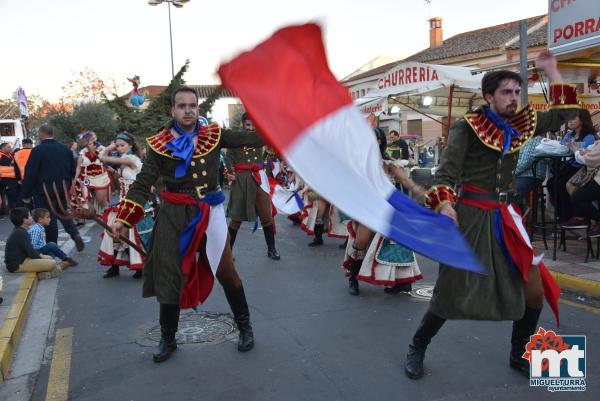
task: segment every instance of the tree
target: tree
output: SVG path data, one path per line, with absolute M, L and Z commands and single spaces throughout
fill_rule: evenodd
M 173 78 L 167 87 L 157 98 L 152 100 L 147 109 L 140 111 L 135 110 L 129 106 L 126 99 L 115 96 L 110 100 L 104 93 L 101 100 L 117 114 L 117 121 L 119 129 L 126 130 L 141 139 L 153 134 L 161 127 L 171 119 L 171 98 L 174 91 L 181 86 L 185 85 L 184 75 L 187 71 L 189 66 L 189 61 L 188 59 Z M 216 91 L 199 105 L 200 115 L 207 116 L 213 106 L 215 101 L 219 96 L 220 91 Z
M 87 67 L 78 73 L 75 73 L 73 78 L 62 87 L 63 93 L 63 102 L 70 103 L 74 105 L 83 102 L 98 102 L 101 100 L 102 94 L 106 89 L 105 82 L 99 77 L 95 71 Z
M 48 119 L 49 124 L 54 127 L 56 139 L 65 143 L 75 140 L 76 136 L 83 130 L 91 130 L 95 132 L 101 143 L 108 143 L 114 139 L 114 134 L 119 129 L 116 113 L 105 104 L 95 103 L 86 103 L 74 107 L 71 113 L 65 108 L 59 108 L 52 111 Z

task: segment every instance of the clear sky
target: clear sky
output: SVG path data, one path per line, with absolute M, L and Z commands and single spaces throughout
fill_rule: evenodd
M 444 38 L 466 31 L 547 13 L 547 0 L 432 0 L 431 12 L 425 0 L 192 0 L 182 9 L 172 8 L 173 45 L 176 71 L 188 58 L 192 61 L 186 79 L 189 84 L 207 84 L 219 82 L 214 72 L 218 65 L 270 35 L 274 30 L 287 24 L 317 21 L 324 27 L 326 44 L 331 68 L 338 77 L 342 78 L 378 55 L 408 56 L 429 46 L 427 18 L 431 15 L 443 17 Z M 0 63 L 0 98 L 8 98 L 20 84 L 30 94 L 38 94 L 55 101 L 60 97 L 62 86 L 72 78 L 72 74 L 88 67 L 96 71 L 101 78 L 114 78 L 128 91 L 125 78 L 136 74 L 141 76 L 141 85 L 166 85 L 171 77 L 167 4 L 151 7 L 146 0 L 0 0 L 0 37 L 2 41 Z

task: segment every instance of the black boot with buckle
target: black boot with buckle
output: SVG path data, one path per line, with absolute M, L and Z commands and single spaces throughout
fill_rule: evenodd
M 525 346 L 530 340 L 531 335 L 535 334 L 540 314 L 542 309 L 535 309 L 527 307 L 526 306 L 524 315 L 521 319 L 513 322 L 513 326 L 511 340 L 511 349 L 509 361 L 509 366 L 514 369 L 524 374 L 529 378 L 530 372 L 530 365 L 528 360 L 522 358 L 522 356 L 525 352 Z
M 419 327 L 413 338 L 413 343 L 409 345 L 409 349 L 407 355 L 405 365 L 405 374 L 411 379 L 417 380 L 423 377 L 424 373 L 423 363 L 427 347 L 433 338 L 445 322 L 446 320 L 428 311 L 423 318 Z
M 250 316 L 243 286 L 228 290 L 224 288 L 225 294 L 234 316 L 235 321 L 239 331 L 238 346 L 238 351 L 243 352 L 251 350 L 254 345 L 254 340 L 252 327 L 250 323 Z
M 279 260 L 280 256 L 278 252 L 275 247 L 275 236 L 274 227 L 272 223 L 271 225 L 267 226 L 263 226 L 263 230 L 268 250 L 267 256 L 274 260 Z
M 178 328 L 180 309 L 179 305 L 175 304 L 160 304 L 160 318 L 159 318 L 161 329 L 161 338 L 158 347 L 157 352 L 153 354 L 153 358 L 154 362 L 159 363 L 164 361 L 170 358 L 171 354 L 177 350 L 177 344 L 175 336 Z

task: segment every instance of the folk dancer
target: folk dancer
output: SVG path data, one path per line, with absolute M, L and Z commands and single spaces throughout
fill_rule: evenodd
M 530 335 L 534 334 L 545 297 L 558 319 L 558 298 L 561 292 L 541 260 L 534 252 L 524 227 L 519 209 L 512 201 L 516 199 L 515 172 L 519 151 L 532 136 L 556 129 L 569 117 L 572 108 L 577 108 L 575 86 L 557 83 L 561 80 L 556 61 L 552 56 L 544 54 L 538 58 L 537 65 L 554 83 L 550 88 L 551 106 L 548 112 L 535 112 L 529 104 L 517 110 L 522 81 L 518 74 L 510 71 L 490 71 L 482 78 L 482 92 L 487 104 L 462 118 L 452 126 L 449 143 L 443 154 L 440 167 L 436 175 L 437 185 L 426 192 L 427 203 L 434 209 L 454 220 L 488 272 L 487 276 L 441 265 L 429 308 L 415 334 L 409 348 L 405 365 L 405 374 L 412 379 L 419 379 L 424 375 L 423 362 L 428 344 L 447 319 L 492 320 L 513 320 L 510 359 L 510 367 L 529 375 L 529 364 L 522 356 Z
M 228 230 L 232 249 L 239 229 L 243 221 L 255 222 L 258 213 L 267 245 L 267 256 L 272 259 L 279 260 L 280 256 L 275 246 L 275 229 L 270 196 L 270 187 L 263 160 L 263 152 L 262 147 L 246 146 L 228 150 L 226 156 L 232 168 L 229 174 L 233 173 L 233 180 L 230 185 L 230 197 L 227 209 L 227 214 L 230 219 Z M 243 133 L 255 133 L 255 127 L 250 117 L 245 113 L 242 117 Z
M 201 125 L 199 120 L 198 97 L 194 89 L 189 87 L 181 87 L 174 91 L 172 98 L 172 121 L 157 134 L 148 138 L 149 151 L 141 171 L 120 205 L 117 220 L 112 227 L 114 236 L 126 227 L 134 227 L 144 215 L 144 202 L 149 198 L 152 186 L 160 179 L 162 184 L 161 205 L 156 217 L 153 240 L 150 245 L 143 273 L 143 297 L 156 296 L 160 306 L 161 341 L 153 358 L 156 363 L 168 359 L 177 348 L 175 336 L 178 326 L 180 308 L 192 308 L 203 302 L 211 292 L 215 275 L 223 287 L 239 331 L 238 351 L 248 351 L 254 346 L 254 340 L 249 311 L 242 283 L 235 269 L 227 235 L 227 227 L 223 205 L 224 197 L 218 184 L 220 148 L 260 147 L 265 144 L 255 132 L 237 132 L 220 129 L 217 124 Z
M 118 166 L 119 194 L 119 201 L 123 200 L 142 168 L 142 162 L 139 156 L 139 149 L 132 135 L 124 131 L 116 135 L 115 141 L 103 149 L 98 157 L 104 165 Z M 103 276 L 105 279 L 119 275 L 119 266 L 127 266 L 130 270 L 134 270 L 133 278 L 142 279 L 142 270 L 145 258 L 137 251 L 126 244 L 115 241 L 105 229 L 97 259 L 102 266 L 110 266 Z M 118 210 L 118 204 L 105 210 L 103 215 L 107 225 L 112 225 L 115 221 Z M 128 239 L 143 248 L 137 225 L 127 232 Z M 115 149 L 120 157 L 109 156 Z

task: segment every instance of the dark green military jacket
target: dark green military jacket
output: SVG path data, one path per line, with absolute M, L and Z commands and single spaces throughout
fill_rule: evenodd
M 256 219 L 256 194 L 260 189 L 253 177 L 251 171 L 240 171 L 239 167 L 236 170 L 236 164 L 250 165 L 255 164 L 264 163 L 264 153 L 262 147 L 257 147 L 246 146 L 235 149 L 229 149 L 226 155 L 227 163 L 235 172 L 236 178 L 231 185 L 230 190 L 230 196 L 227 209 L 227 214 L 230 219 L 237 221 L 249 221 L 254 222 Z M 241 131 L 250 134 L 252 131 Z
M 494 212 L 463 204 L 459 202 L 455 205 L 460 230 L 489 274 L 482 275 L 441 265 L 430 307 L 432 312 L 447 319 L 504 320 L 516 320 L 523 317 L 525 302 L 522 280 L 519 274 L 512 268 L 495 239 L 494 230 Z M 534 135 L 558 129 L 572 112 L 565 108 L 536 113 L 528 106 L 520 111 L 511 121 L 513 127 L 522 134 L 512 141 L 509 152 L 502 159 L 501 152 L 503 133 L 487 122 L 480 109 L 452 125 L 447 146 L 443 153 L 440 167 L 436 174 L 436 191 L 445 188 L 457 189 L 464 184 L 474 185 L 496 195 L 504 192 L 512 194 L 516 193 L 515 180 L 515 171 L 520 148 Z
M 143 205 L 150 196 L 152 187 L 159 181 L 162 187 L 172 191 L 179 189 L 190 189 L 198 192 L 202 196 L 205 192 L 219 189 L 220 148 L 235 148 L 247 146 L 261 147 L 265 144 L 257 134 L 220 129 L 218 125 L 214 124 L 201 130 L 191 164 L 185 176 L 181 178 L 175 178 L 175 170 L 179 159 L 173 156 L 166 146 L 174 137 L 171 133 L 169 125 L 156 135 L 147 138 L 149 152 L 141 170 L 126 197 L 121 203 L 117 219 L 130 226 L 136 224 L 143 215 Z M 179 205 L 163 202 L 157 215 L 143 273 L 144 280 L 143 297 L 156 296 L 160 303 L 175 304 L 179 303 L 181 289 L 185 279 L 181 270 L 181 259 L 179 253 L 179 235 L 186 227 L 188 223 L 198 212 L 197 207 L 192 205 Z

